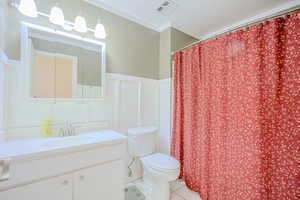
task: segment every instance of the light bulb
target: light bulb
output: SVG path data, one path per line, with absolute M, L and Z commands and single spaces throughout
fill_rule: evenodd
M 64 25 L 64 15 L 62 9 L 56 6 L 52 8 L 51 11 L 49 19 L 50 22 L 57 25 L 62 25 L 60 26 Z
M 75 19 L 74 30 L 75 30 L 79 32 L 83 33 L 87 32 L 87 25 L 84 17 L 80 16 L 77 16 Z
M 36 4 L 34 1 L 35 0 L 21 0 L 19 6 L 18 5 L 18 10 L 23 14 L 30 17 L 36 17 L 38 16 Z
M 98 23 L 95 28 L 95 31 L 94 36 L 97 38 L 101 39 L 105 39 L 107 35 L 106 34 L 105 27 L 102 25 L 104 24 Z

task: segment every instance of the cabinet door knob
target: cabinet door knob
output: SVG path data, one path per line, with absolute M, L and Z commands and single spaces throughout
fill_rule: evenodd
M 84 180 L 86 178 L 82 175 L 80 175 L 80 180 Z
M 68 180 L 64 180 L 63 183 L 63 185 L 68 185 L 69 181 Z

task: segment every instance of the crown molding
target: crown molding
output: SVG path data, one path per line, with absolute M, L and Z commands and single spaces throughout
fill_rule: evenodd
M 252 17 L 250 17 L 245 20 L 239 22 L 235 24 L 229 26 L 223 29 L 210 33 L 207 34 L 200 37 L 203 40 L 223 33 L 229 30 L 231 30 L 237 27 L 245 25 L 246 26 L 250 23 L 259 19 L 265 18 L 273 15 L 277 13 L 285 12 L 286 11 L 294 8 L 300 6 L 300 0 L 293 0 L 295 1 L 288 2 L 267 11 L 261 13 Z
M 129 13 L 121 11 L 98 1 L 96 0 L 83 0 L 86 2 L 92 5 L 105 10 L 114 14 L 122 17 L 129 20 L 144 26 L 155 31 L 160 32 L 166 28 L 166 25 L 160 26 L 158 26 L 154 24 L 148 22 L 144 20 L 142 20 Z M 169 23 L 168 24 L 169 26 Z
M 168 22 L 164 24 L 157 29 L 158 32 L 162 32 L 169 28 L 173 27 L 172 26 L 171 22 Z

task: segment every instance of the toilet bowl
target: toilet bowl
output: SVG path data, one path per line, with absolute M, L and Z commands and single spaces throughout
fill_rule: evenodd
M 139 158 L 143 166 L 143 180 L 145 184 L 149 186 L 151 193 L 151 200 L 169 200 L 170 194 L 170 182 L 177 179 L 179 175 L 180 171 L 180 165 L 178 161 L 174 158 L 165 154 L 155 153 L 156 139 L 155 141 L 157 129 L 156 127 L 139 127 L 137 128 L 133 128 L 128 130 L 128 150 L 130 155 L 136 158 Z
M 151 189 L 151 196 L 152 200 L 169 200 L 170 194 L 170 182 L 175 180 L 178 178 L 180 171 L 180 166 L 179 162 L 175 159 L 167 155 L 158 153 L 157 154 L 153 154 L 148 156 L 142 157 L 141 160 L 143 167 L 144 171 L 143 172 L 143 179 L 146 185 L 147 184 Z

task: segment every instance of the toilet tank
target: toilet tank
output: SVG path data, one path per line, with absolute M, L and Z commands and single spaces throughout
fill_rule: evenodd
M 152 154 L 155 150 L 155 141 L 157 129 L 156 127 L 137 127 L 139 128 L 134 128 L 128 129 L 128 146 L 129 154 L 132 156 L 136 157 L 140 157 Z

